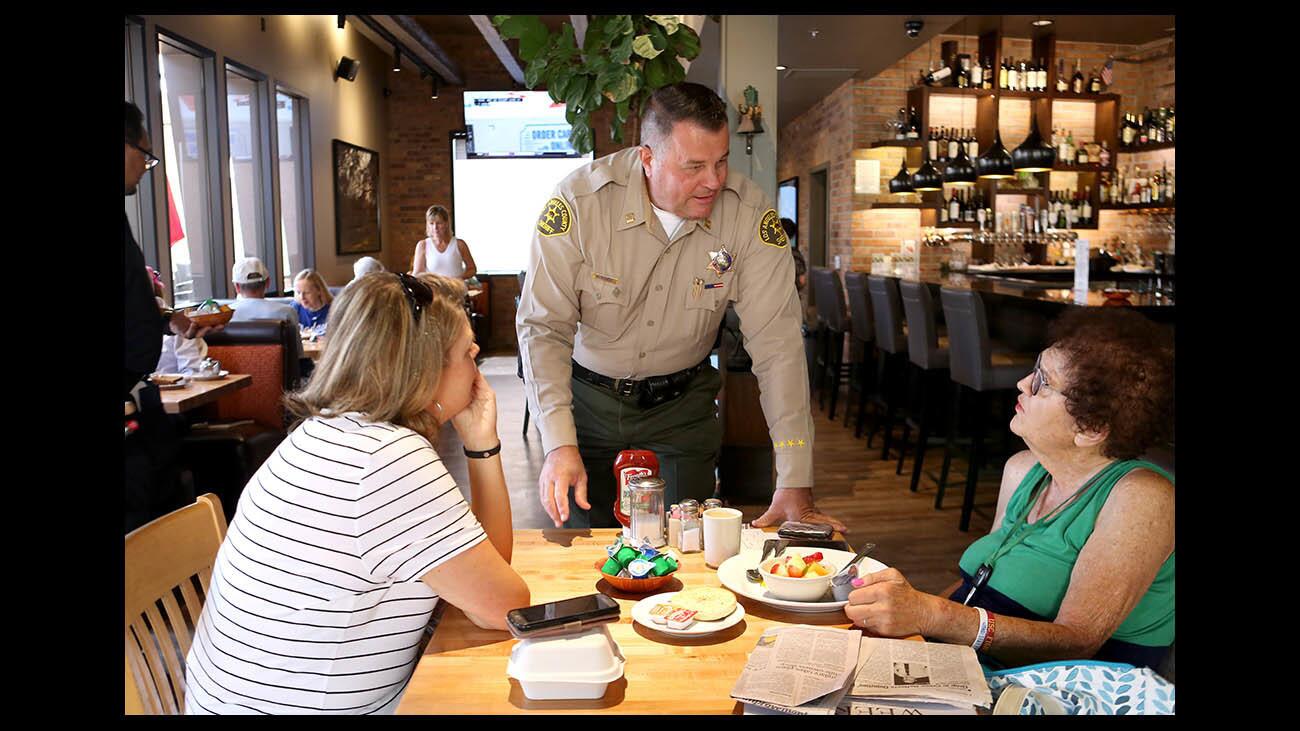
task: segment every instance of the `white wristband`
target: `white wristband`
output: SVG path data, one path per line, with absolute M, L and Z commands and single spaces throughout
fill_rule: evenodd
M 972 644 L 972 648 L 978 651 L 983 644 L 988 630 L 988 612 L 983 608 L 979 607 L 975 607 L 979 616 L 979 626 L 975 640 Z

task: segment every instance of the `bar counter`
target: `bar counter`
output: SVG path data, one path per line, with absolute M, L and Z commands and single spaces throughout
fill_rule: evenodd
M 1092 282 L 1086 296 L 1078 298 L 1072 287 L 1073 282 L 1065 283 L 1017 278 L 1006 274 L 992 274 L 971 272 L 901 278 L 925 283 L 930 286 L 938 318 L 943 319 L 939 288 L 944 287 L 973 290 L 980 293 L 985 305 L 990 336 L 1027 352 L 1039 350 L 1049 343 L 1049 324 L 1070 307 L 1107 307 L 1104 289 L 1115 288 L 1130 290 L 1126 307 L 1136 311 L 1151 321 L 1173 328 L 1175 315 L 1175 298 L 1149 291 L 1139 292 L 1137 283 L 1098 278 Z

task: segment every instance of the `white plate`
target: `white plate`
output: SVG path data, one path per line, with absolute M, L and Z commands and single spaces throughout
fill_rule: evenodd
M 711 634 L 731 627 L 739 623 L 745 614 L 743 606 L 738 601 L 733 612 L 723 619 L 706 622 L 696 621 L 684 630 L 671 629 L 665 624 L 655 624 L 650 615 L 650 609 L 657 604 L 668 603 L 679 592 L 667 592 L 648 597 L 638 602 L 632 609 L 632 615 L 634 622 L 653 630 L 676 636 L 699 636 Z
M 746 575 L 746 569 L 758 569 L 761 552 L 754 551 L 739 554 L 728 559 L 718 568 L 718 578 L 725 587 L 740 595 L 775 607 L 798 613 L 838 612 L 846 605 L 847 601 L 835 601 L 828 591 L 823 602 L 803 602 L 780 599 L 770 594 L 763 584 L 750 582 Z M 827 559 L 835 560 L 842 568 L 854 557 L 855 553 L 830 549 L 811 549 L 821 551 Z M 889 567 L 868 556 L 859 563 L 859 574 L 873 573 Z
M 215 375 L 195 374 L 189 377 L 193 380 L 198 381 L 205 381 L 218 380 L 224 378 L 229 375 L 229 371 L 223 370 Z

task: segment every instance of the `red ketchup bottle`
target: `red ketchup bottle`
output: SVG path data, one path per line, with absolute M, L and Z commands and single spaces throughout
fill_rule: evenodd
M 623 527 L 630 527 L 630 515 L 631 509 L 628 483 L 632 477 L 648 475 L 659 476 L 659 462 L 657 456 L 650 450 L 623 450 L 618 454 L 613 467 L 619 497 L 614 504 L 614 515 Z

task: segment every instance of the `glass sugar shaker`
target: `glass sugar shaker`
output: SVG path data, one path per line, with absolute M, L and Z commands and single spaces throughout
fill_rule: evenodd
M 678 504 L 681 512 L 681 540 L 680 550 L 683 554 L 703 551 L 703 535 L 701 513 L 701 507 L 698 501 L 693 499 L 687 499 Z

